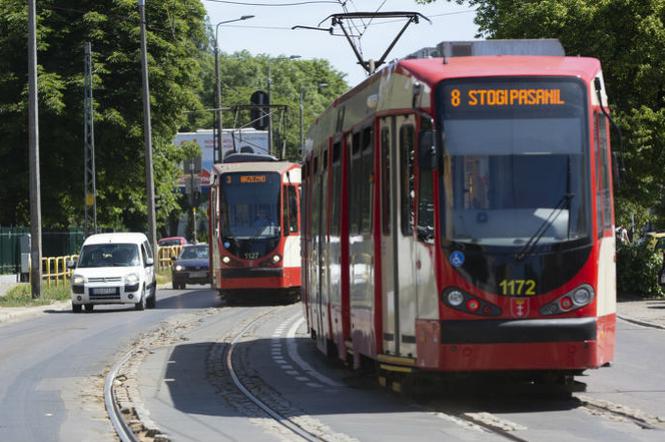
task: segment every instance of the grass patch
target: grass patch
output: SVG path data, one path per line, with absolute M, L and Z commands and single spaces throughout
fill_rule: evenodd
M 42 290 L 41 297 L 37 299 L 32 299 L 30 284 L 25 283 L 16 286 L 9 290 L 5 296 L 0 297 L 0 306 L 5 307 L 17 307 L 34 306 L 47 305 L 57 301 L 66 301 L 71 299 L 70 287 L 69 284 L 53 287 L 42 286 Z
M 170 266 L 169 268 L 161 270 L 162 271 L 157 272 L 156 276 L 156 280 L 158 285 L 171 283 L 172 279 L 172 274 Z

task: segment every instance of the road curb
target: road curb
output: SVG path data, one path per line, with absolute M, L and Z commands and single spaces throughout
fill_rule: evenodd
M 6 307 L 0 308 L 0 325 L 7 323 L 13 323 L 18 322 L 42 315 L 49 311 L 64 311 L 69 309 L 71 305 L 69 301 L 58 301 L 51 304 L 35 307 Z
M 639 319 L 633 318 L 629 316 L 621 315 L 617 315 L 618 318 L 623 320 L 627 322 L 646 327 L 654 328 L 658 329 L 665 330 L 665 326 L 652 322 Z

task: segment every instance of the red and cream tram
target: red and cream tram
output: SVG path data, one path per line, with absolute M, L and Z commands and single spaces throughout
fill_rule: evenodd
M 213 182 L 210 195 L 210 247 L 212 287 L 218 290 L 223 297 L 230 301 L 253 292 L 259 294 L 268 293 L 288 295 L 294 297 L 299 295 L 301 282 L 300 233 L 300 203 L 301 169 L 298 164 L 282 161 L 267 155 L 238 153 L 227 155 L 223 163 L 215 165 Z
M 343 359 L 352 358 L 357 367 L 364 357 L 396 371 L 421 370 L 447 372 L 507 371 L 568 381 L 585 369 L 596 368 L 613 361 L 615 346 L 615 245 L 607 99 L 599 60 L 584 57 L 491 55 L 401 60 L 389 65 L 335 101 L 309 130 L 304 151 L 303 302 L 309 329 L 321 350 Z

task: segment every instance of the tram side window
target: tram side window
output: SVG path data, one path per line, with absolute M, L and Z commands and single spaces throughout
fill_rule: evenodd
M 384 127 L 381 131 L 381 169 L 382 179 L 381 183 L 382 203 L 382 230 L 385 235 L 389 235 L 391 230 L 390 209 L 390 145 L 390 131 L 388 127 Z
M 340 161 L 341 155 L 341 143 L 338 142 L 333 145 L 332 172 L 332 193 L 331 234 L 334 236 L 339 236 L 340 232 L 340 207 L 341 203 L 340 199 L 341 193 L 341 165 Z
M 425 158 L 419 157 L 418 190 L 418 207 L 417 230 L 418 238 L 422 241 L 431 241 L 434 236 L 434 211 L 433 188 L 433 182 L 431 166 L 431 158 Z M 422 119 L 419 137 L 419 146 L 423 146 L 425 143 L 430 144 L 433 142 L 431 121 L 427 119 Z M 429 164 L 424 163 L 429 162 Z
M 414 186 L 414 171 L 413 167 L 414 157 L 414 128 L 411 124 L 400 127 L 400 180 L 401 222 L 401 231 L 403 235 L 408 236 L 412 234 L 413 230 L 414 213 L 413 208 Z
M 285 186 L 284 191 L 283 209 L 284 225 L 284 229 L 285 235 L 298 232 L 298 213 L 297 194 L 295 186 Z
M 307 190 L 310 179 L 308 174 L 309 172 L 309 160 L 304 165 L 302 171 L 302 176 L 304 177 L 303 184 L 300 201 L 300 213 L 308 213 L 306 209 L 307 205 Z M 303 232 L 303 236 L 307 237 L 308 232 L 307 223 L 307 217 L 301 217 L 301 228 Z
M 320 192 L 320 183 L 318 171 L 318 157 L 314 157 L 313 169 L 311 173 L 311 183 L 310 188 L 312 192 L 310 202 L 311 207 L 307 208 L 311 211 L 311 231 L 310 233 L 312 238 L 317 238 L 320 229 L 319 222 L 319 210 L 321 193 Z
M 361 162 L 362 172 L 360 176 L 361 182 L 361 204 L 360 231 L 365 234 L 371 232 L 372 198 L 371 199 L 372 191 L 373 157 L 373 129 L 370 127 L 363 129 L 362 138 L 362 149 Z
M 608 151 L 607 128 L 606 118 L 598 113 L 595 114 L 595 140 L 594 144 L 596 161 L 596 174 L 597 178 L 596 183 L 597 190 L 596 195 L 598 237 L 603 237 L 603 230 L 611 227 L 611 207 L 609 183 L 609 162 Z
M 349 188 L 350 192 L 349 217 L 349 229 L 352 234 L 356 234 L 360 233 L 360 223 L 362 196 L 361 179 L 362 173 L 361 144 L 360 133 L 354 133 L 352 139 L 352 144 L 350 176 L 350 184 Z
M 604 218 L 603 227 L 607 229 L 611 228 L 612 223 L 611 214 L 610 174 L 609 149 L 607 119 L 604 115 L 600 117 L 600 145 L 602 161 L 603 194 L 602 195 Z

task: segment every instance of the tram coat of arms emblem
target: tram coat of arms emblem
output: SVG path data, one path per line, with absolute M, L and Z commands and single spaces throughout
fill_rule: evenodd
M 529 313 L 529 303 L 528 299 L 524 298 L 511 298 L 510 307 L 512 316 L 516 318 L 523 318 L 528 317 Z

